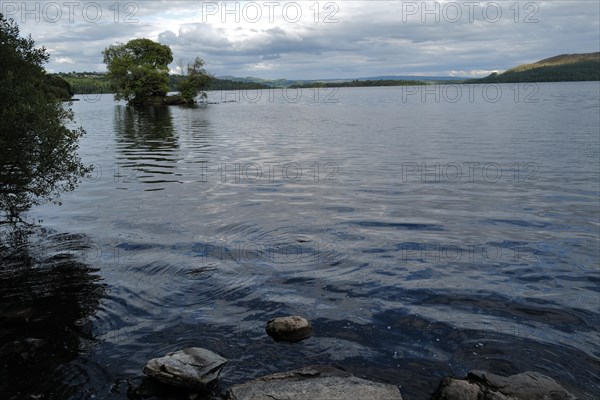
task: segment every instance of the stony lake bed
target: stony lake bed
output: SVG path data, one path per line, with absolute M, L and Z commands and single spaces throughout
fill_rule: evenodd
M 79 150 L 84 162 L 94 165 L 94 171 L 74 192 L 63 195 L 62 206 L 46 205 L 31 209 L 30 216 L 40 222 L 17 257 L 7 258 L 0 278 L 2 334 L 11 346 L 3 347 L 2 391 L 12 398 L 126 399 L 148 379 L 141 370 L 148 361 L 186 348 L 205 348 L 228 360 L 219 373 L 219 391 L 262 377 L 317 366 L 335 369 L 334 375 L 399 387 L 404 400 L 429 399 L 446 377 L 484 379 L 475 371 L 487 371 L 490 382 L 528 372 L 546 376 L 581 400 L 598 398 L 599 322 L 598 220 L 600 124 L 599 82 L 537 83 L 534 90 L 509 84 L 496 85 L 501 97 L 492 99 L 481 91 L 483 85 L 459 86 L 469 90 L 459 101 L 451 101 L 440 88 L 439 96 L 423 96 L 414 88 L 361 88 L 209 93 L 209 106 L 130 108 L 108 96 L 83 95 L 72 106 L 78 123 L 87 130 Z M 297 343 L 275 342 L 264 330 L 269 319 L 298 314 L 310 320 L 313 335 Z M 160 390 L 151 395 L 159 399 L 187 397 Z M 17 267 L 24 263 L 30 266 L 25 274 Z

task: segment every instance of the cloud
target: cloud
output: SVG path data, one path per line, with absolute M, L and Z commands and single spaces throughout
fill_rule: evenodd
M 103 70 L 101 51 L 111 44 L 145 36 L 171 46 L 175 58 L 193 59 L 196 55 L 205 59 L 209 71 L 217 75 L 255 75 L 265 78 L 313 79 L 334 77 L 349 78 L 380 75 L 487 75 L 490 71 L 507 69 L 516 65 L 564 53 L 599 51 L 600 9 L 585 1 L 500 2 L 476 2 L 471 10 L 462 2 L 353 1 L 349 2 L 281 2 L 271 9 L 262 2 L 210 2 L 166 1 L 118 2 L 100 3 L 103 17 L 93 24 L 83 11 L 84 3 L 73 10 L 72 17 L 65 9 L 59 22 L 48 23 L 41 14 L 38 22 L 11 9 L 24 34 L 31 33 L 36 43 L 53 50 L 49 68 L 59 71 L 82 70 Z M 501 16 L 496 19 L 495 9 L 488 4 L 500 5 Z M 260 19 L 255 11 L 258 4 Z M 3 11 L 7 2 L 2 2 Z
M 61 64 L 75 64 L 75 63 L 72 58 L 68 57 L 54 57 L 54 63 Z
M 454 70 L 449 72 L 448 76 L 463 77 L 472 77 L 487 76 L 493 73 L 500 73 L 504 71 L 500 70 L 472 70 L 464 71 L 466 70 L 454 71 Z
M 261 60 L 274 60 L 282 58 L 280 54 L 266 54 L 268 55 L 263 55 L 261 56 Z

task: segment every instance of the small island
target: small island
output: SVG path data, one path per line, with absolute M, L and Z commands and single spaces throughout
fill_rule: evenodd
M 168 96 L 169 86 L 169 70 L 168 65 L 173 62 L 173 56 L 170 47 L 153 41 L 149 39 L 132 39 L 125 44 L 119 44 L 111 45 L 103 51 L 104 61 L 108 69 L 107 77 L 112 87 L 115 91 L 115 100 L 126 100 L 128 105 L 190 105 L 196 103 L 196 97 L 200 94 L 202 98 L 206 98 L 205 90 L 212 78 L 204 68 L 204 61 L 198 56 L 193 63 L 187 65 L 187 76 L 179 81 L 177 87 L 180 95 Z

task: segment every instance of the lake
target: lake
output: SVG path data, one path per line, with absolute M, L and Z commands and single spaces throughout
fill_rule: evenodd
M 138 384 L 145 361 L 184 347 L 203 346 L 230 359 L 220 378 L 221 388 L 266 374 L 313 364 L 341 366 L 363 378 L 400 385 L 405 400 L 428 398 L 445 375 L 464 376 L 470 369 L 484 369 L 504 376 L 530 370 L 545 373 L 585 400 L 598 397 L 600 300 L 599 287 L 600 82 L 246 91 L 209 93 L 209 106 L 132 109 L 109 96 L 83 96 L 72 105 L 77 121 L 87 132 L 80 145 L 81 158 L 96 169 L 74 192 L 62 195 L 62 206 L 44 205 L 29 212 L 42 228 L 32 241 L 32 254 L 42 259 L 71 256 L 91 271 L 83 293 L 74 302 L 92 307 L 63 319 L 73 305 L 65 299 L 38 316 L 55 322 L 54 339 L 68 341 L 71 351 L 34 387 L 52 392 L 58 398 L 126 399 L 127 380 Z M 312 320 L 315 336 L 296 345 L 273 342 L 264 332 L 266 321 L 277 316 L 298 314 Z M 26 338 L 44 334 L 29 331 Z

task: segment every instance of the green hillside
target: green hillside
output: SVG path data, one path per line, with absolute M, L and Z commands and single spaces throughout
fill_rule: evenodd
M 494 73 L 485 78 L 468 80 L 466 83 L 509 83 L 532 82 L 586 81 L 600 81 L 600 52 L 595 53 L 575 54 L 566 54 L 544 59 L 534 63 L 521 65 L 510 69 L 500 74 Z

